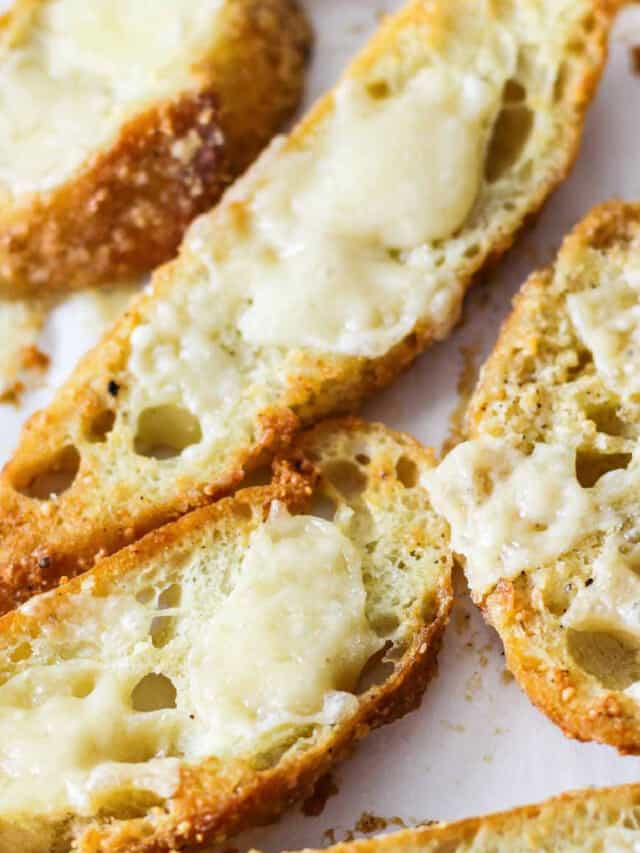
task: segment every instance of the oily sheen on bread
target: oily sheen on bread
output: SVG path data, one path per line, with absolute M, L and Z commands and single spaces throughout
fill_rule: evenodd
M 335 91 L 322 100 L 288 139 L 273 146 L 211 213 L 192 224 L 177 260 L 156 271 L 151 287 L 77 369 L 50 406 L 30 421 L 0 483 L 0 600 L 4 609 L 65 577 L 89 568 L 96 556 L 109 553 L 165 522 L 230 490 L 299 429 L 332 412 L 353 409 L 366 394 L 387 383 L 433 340 L 445 337 L 458 318 L 463 294 L 474 273 L 508 246 L 525 218 L 538 208 L 569 167 L 577 150 L 584 114 L 603 65 L 607 32 L 616 6 L 590 0 L 525 0 L 495 3 L 491 0 L 416 0 L 387 22 L 350 68 Z
M 0 20 L 0 296 L 47 295 L 58 290 L 117 280 L 141 274 L 172 257 L 190 220 L 217 201 L 225 187 L 250 163 L 294 109 L 301 93 L 309 33 L 304 16 L 294 0 L 159 0 L 153 3 L 106 0 L 16 0 Z
M 640 843 L 640 785 L 632 785 L 568 793 L 541 803 L 483 817 L 411 829 L 384 836 L 338 844 L 326 849 L 331 853 L 606 853 L 634 853 Z
M 422 482 L 434 456 L 407 437 L 378 426 L 349 420 L 325 423 L 300 438 L 288 456 L 276 460 L 272 484 L 253 487 L 182 518 L 107 559 L 89 573 L 32 600 L 0 621 L 0 853 L 116 853 L 173 851 L 223 839 L 231 833 L 278 815 L 371 729 L 415 708 L 429 679 L 452 599 L 450 558 L 446 526 L 432 508 Z
M 570 736 L 612 744 L 624 752 L 640 753 L 640 579 L 638 575 L 638 523 L 640 496 L 640 396 L 639 373 L 640 206 L 615 202 L 596 208 L 568 236 L 552 268 L 533 275 L 522 290 L 483 371 L 467 415 L 470 441 L 457 447 L 441 465 L 432 485 L 435 503 L 451 524 L 453 547 L 464 556 L 471 591 L 504 641 L 508 665 L 533 701 Z

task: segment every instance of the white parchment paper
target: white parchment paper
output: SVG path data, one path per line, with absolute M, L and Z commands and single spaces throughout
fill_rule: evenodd
M 329 798 L 320 816 L 308 817 L 297 807 L 272 826 L 248 833 L 228 845 L 241 850 L 252 844 L 271 852 L 340 840 L 357 825 L 364 812 L 411 822 L 457 818 L 537 800 L 570 788 L 640 780 L 640 758 L 619 757 L 611 748 L 571 742 L 533 707 L 505 671 L 501 645 L 493 631 L 487 628 L 469 600 L 460 594 L 439 660 L 439 673 L 430 686 L 419 711 L 373 734 L 332 776 L 338 793 Z M 546 206 L 535 227 L 527 231 L 487 281 L 468 294 L 463 322 L 451 339 L 427 352 L 406 376 L 368 406 L 364 414 L 414 434 L 419 439 L 439 449 L 448 434 L 450 416 L 458 402 L 458 383 L 473 364 L 479 365 L 493 344 L 500 323 L 509 311 L 510 299 L 531 270 L 550 261 L 563 235 L 596 203 L 614 196 L 640 199 L 640 76 L 632 73 L 630 47 L 640 43 L 640 6 L 622 13 L 612 36 L 610 61 L 596 101 L 589 115 L 582 151 L 572 176 Z M 79 356 L 97 338 L 103 320 L 86 297 L 76 297 L 52 313 L 40 344 L 53 361 L 43 386 L 24 395 L 21 406 L 0 405 L 0 460 L 4 461 L 14 445 L 22 422 L 31 411 L 45 402 Z M 375 27 L 381 14 L 401 5 L 395 0 L 305 0 L 316 27 L 316 47 L 308 84 L 307 104 L 335 81 L 342 67 Z

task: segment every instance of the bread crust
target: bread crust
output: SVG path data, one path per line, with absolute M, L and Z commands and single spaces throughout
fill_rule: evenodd
M 142 320 L 147 305 L 171 289 L 172 277 L 179 274 L 187 253 L 155 272 L 153 295 L 145 294 L 81 364 L 47 409 L 33 416 L 24 429 L 18 450 L 4 470 L 0 484 L 0 612 L 55 584 L 61 576 L 71 576 L 90 568 L 95 557 L 111 553 L 168 520 L 230 492 L 248 472 L 289 443 L 296 431 L 326 416 L 355 410 L 368 395 L 386 386 L 435 340 L 444 338 L 459 317 L 464 289 L 508 248 L 527 217 L 534 215 L 552 190 L 567 174 L 577 153 L 584 116 L 604 64 L 607 34 L 617 3 L 589 0 L 584 3 L 584 26 L 589 28 L 584 58 L 564 89 L 563 116 L 571 116 L 562 132 L 562 154 L 556 166 L 535 183 L 526 213 L 513 213 L 494 239 L 480 246 L 460 275 L 460 294 L 445 324 L 420 320 L 413 332 L 379 358 L 343 357 L 306 352 L 300 354 L 298 378 L 290 383 L 276 404 L 260 412 L 249 444 L 228 454 L 223 471 L 211 472 L 206 483 L 177 482 L 174 494 L 166 501 L 151 501 L 122 485 L 117 495 L 104 495 L 96 447 L 82 446 L 82 464 L 74 484 L 54 502 L 44 505 L 20 493 L 14 485 L 26 482 L 68 442 L 85 442 L 85 425 L 102 411 L 115 409 L 118 402 L 107 393 L 111 383 L 125 383 L 131 332 Z M 433 4 L 416 0 L 397 16 L 389 20 L 346 74 L 359 76 L 381 59 L 400 50 L 403 30 L 426 27 L 435 13 Z M 333 105 L 333 93 L 322 99 L 284 144 L 294 147 L 313 134 Z M 117 446 L 130 455 L 130 439 Z
M 219 30 L 208 55 L 199 59 L 193 87 L 146 109 L 123 124 L 115 141 L 85 161 L 71 177 L 49 191 L 28 195 L 0 207 L 0 297 L 43 295 L 142 275 L 174 255 L 187 225 L 198 214 L 211 207 L 234 178 L 243 171 L 296 108 L 302 92 L 304 68 L 310 44 L 309 26 L 296 0 L 226 0 L 220 13 Z M 23 7 L 10 14 L 18 16 L 32 6 L 30 0 L 17 0 Z
M 543 802 L 485 816 L 405 830 L 387 835 L 338 844 L 325 849 L 333 853 L 399 853 L 411 850 L 418 850 L 428 853 L 454 852 L 459 846 L 464 850 L 481 836 L 486 843 L 505 844 L 494 849 L 539 850 L 538 844 L 546 842 L 550 844 L 563 835 L 559 827 L 585 824 L 587 832 L 590 827 L 589 817 L 590 809 L 602 811 L 603 821 L 608 818 L 614 822 L 640 806 L 640 784 L 628 784 L 623 786 L 567 792 Z M 509 844 L 520 840 L 523 846 L 512 848 Z M 313 853 L 309 850 L 299 853 Z
M 222 762 L 214 759 L 181 768 L 180 786 L 165 808 L 138 819 L 111 822 L 98 819 L 83 826 L 74 839 L 73 849 L 81 853 L 164 853 L 221 841 L 238 832 L 274 818 L 288 806 L 310 793 L 315 782 L 335 764 L 350 755 L 355 745 L 371 731 L 417 708 L 423 693 L 436 668 L 436 658 L 453 600 L 450 561 L 445 543 L 441 543 L 444 558 L 435 596 L 428 614 L 418 601 L 407 626 L 410 641 L 390 676 L 358 697 L 358 707 L 304 751 L 284 756 L 274 767 L 259 771 L 240 760 Z M 351 418 L 325 422 L 299 437 L 288 453 L 274 461 L 274 478 L 270 486 L 245 488 L 233 496 L 199 509 L 154 532 L 102 562 L 92 572 L 94 589 L 104 589 L 171 547 L 205 526 L 238 524 L 238 504 L 262 507 L 265 514 L 273 499 L 279 499 L 293 511 L 303 511 L 321 478 L 320 469 L 311 460 L 325 438 L 336 435 L 371 438 L 372 460 L 370 480 L 366 489 L 377 496 L 393 496 L 400 486 L 390 472 L 395 471 L 395 458 L 388 454 L 378 436 L 414 462 L 418 468 L 431 468 L 436 461 L 433 452 L 420 446 L 414 439 L 381 426 Z M 57 603 L 80 591 L 84 578 L 75 578 L 38 602 L 35 612 L 13 611 L 0 619 L 0 645 L 6 649 L 56 618 Z M 416 535 L 420 542 L 428 532 L 420 531 Z M 11 666 L 5 653 L 5 666 Z
M 533 703 L 570 737 L 583 741 L 593 740 L 612 745 L 624 754 L 640 754 L 640 708 L 632 698 L 620 691 L 606 689 L 591 676 L 576 666 L 556 630 L 548 624 L 527 579 L 520 577 L 513 581 L 503 580 L 479 602 L 488 621 L 496 628 L 503 642 L 508 666 Z M 544 337 L 537 327 L 540 316 L 559 311 L 555 298 L 547 295 L 554 284 L 555 266 L 531 276 L 514 300 L 514 310 L 504 323 L 497 343 L 483 369 L 467 413 L 467 432 L 471 438 L 482 434 L 486 415 L 490 408 L 505 397 L 504 387 L 510 368 L 523 348 L 534 354 Z M 640 235 L 640 205 L 614 201 L 596 207 L 582 220 L 565 240 L 558 259 L 575 257 L 588 248 L 607 250 L 614 248 L 626 251 L 630 242 Z

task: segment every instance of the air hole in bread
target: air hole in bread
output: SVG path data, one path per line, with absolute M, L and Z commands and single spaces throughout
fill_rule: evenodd
M 160 594 L 158 598 L 158 607 L 161 609 L 173 608 L 179 606 L 181 599 L 182 589 L 181 585 L 177 583 L 173 583 L 164 589 Z
M 414 488 L 418 482 L 418 469 L 416 463 L 411 459 L 405 456 L 401 456 L 396 464 L 396 476 L 400 483 L 406 488 Z
M 164 405 L 146 409 L 142 411 L 138 419 L 137 430 L 134 442 L 135 452 L 140 455 L 160 459 L 168 459 L 177 457 L 188 447 L 198 443 L 202 440 L 202 432 L 199 420 L 186 408 L 176 405 Z
M 640 679 L 640 658 L 638 646 L 623 635 L 605 631 L 587 631 L 569 630 L 567 638 L 568 650 L 576 664 L 584 671 L 596 678 L 605 688 L 613 690 L 624 690 Z
M 371 463 L 371 459 L 368 455 L 363 453 L 358 453 L 355 458 L 358 463 L 363 466 L 367 466 Z
M 613 470 L 626 469 L 631 462 L 632 454 L 628 453 L 602 453 L 592 450 L 577 450 L 575 466 L 577 481 L 585 488 L 591 488 L 606 473 Z
M 76 698 L 85 698 L 91 694 L 95 688 L 96 681 L 94 675 L 90 673 L 85 673 L 74 679 L 74 680 L 71 686 L 71 693 Z
M 154 598 L 155 594 L 155 589 L 151 585 L 140 590 L 136 595 L 136 599 L 139 603 L 143 604 L 147 604 Z
M 109 409 L 105 409 L 97 414 L 90 422 L 87 432 L 87 436 L 88 440 L 94 443 L 101 443 L 106 441 L 107 436 L 112 430 L 115 423 L 115 412 Z
M 334 521 L 337 508 L 336 502 L 327 494 L 320 492 L 316 492 L 312 497 L 308 512 L 312 515 L 323 519 L 327 521 Z
M 348 499 L 357 497 L 366 489 L 367 480 L 365 476 L 357 465 L 351 461 L 343 460 L 339 460 L 329 463 L 326 467 L 323 472 L 325 476 L 338 491 Z
M 586 413 L 587 418 L 593 422 L 600 433 L 612 436 L 621 436 L 625 434 L 626 430 L 625 424 L 619 417 L 617 413 L 617 408 L 612 405 L 602 404 L 602 405 L 590 408 Z
M 361 695 L 372 687 L 383 684 L 393 674 L 396 665 L 386 657 L 387 653 L 392 646 L 392 642 L 387 642 L 384 647 L 371 657 L 365 665 L 359 677 L 354 691 L 357 695 Z
M 55 456 L 38 471 L 34 475 L 31 471 L 29 478 L 24 481 L 14 481 L 14 487 L 17 491 L 26 496 L 40 500 L 46 500 L 55 495 L 60 495 L 70 488 L 78 472 L 80 465 L 80 455 L 76 447 L 72 445 L 67 445 Z
M 505 84 L 503 92 L 503 99 L 504 103 L 520 103 L 526 100 L 526 88 L 518 81 L 514 79 L 509 79 Z
M 168 677 L 160 673 L 149 673 L 142 678 L 133 689 L 131 695 L 132 708 L 136 711 L 143 712 L 149 712 L 176 707 L 176 688 Z
M 399 628 L 400 622 L 398 615 L 391 611 L 376 614 L 375 617 L 366 615 L 370 622 L 371 626 L 378 636 L 383 637 L 387 637 L 395 632 Z
M 562 63 L 558 70 L 554 84 L 553 97 L 554 101 L 558 103 L 562 101 L 565 94 L 568 77 L 568 68 L 566 63 Z
M 507 104 L 500 112 L 494 126 L 485 164 L 485 176 L 488 182 L 493 183 L 500 179 L 521 157 L 532 132 L 534 121 L 533 111 L 525 105 L 517 105 Z
M 571 367 L 567 369 L 566 376 L 567 380 L 572 380 L 582 375 L 589 366 L 594 362 L 590 351 L 586 350 L 581 350 L 576 353 L 576 363 Z
M 565 578 L 555 575 L 546 580 L 543 592 L 543 599 L 545 608 L 554 616 L 559 617 L 563 615 L 567 610 L 570 604 L 573 587 L 573 582 L 567 582 Z
M 388 82 L 384 80 L 375 80 L 366 85 L 366 90 L 369 96 L 374 100 L 383 100 L 389 97 L 391 93 L 391 89 Z
M 155 648 L 162 648 L 168 644 L 174 635 L 175 618 L 171 616 L 157 616 L 152 619 L 149 633 L 150 633 L 152 644 Z

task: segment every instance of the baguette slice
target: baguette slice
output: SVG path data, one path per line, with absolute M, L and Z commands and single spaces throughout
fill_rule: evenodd
M 469 442 L 456 448 L 438 469 L 433 500 L 451 523 L 453 547 L 463 555 L 472 593 L 504 640 L 508 665 L 535 704 L 574 738 L 603 741 L 625 752 L 640 753 L 640 590 L 639 565 L 640 457 L 637 444 L 640 433 L 640 319 L 640 206 L 614 202 L 594 209 L 566 240 L 552 268 L 533 275 L 523 288 L 492 355 L 484 367 L 468 411 Z
M 160 0 L 154 3 L 102 0 L 16 0 L 0 20 L 0 296 L 37 295 L 139 275 L 172 257 L 190 220 L 217 201 L 226 185 L 249 164 L 295 108 L 301 93 L 305 58 L 310 40 L 307 23 L 295 0 L 189 0 L 178 3 Z
M 435 657 L 452 600 L 450 557 L 445 525 L 433 510 L 421 482 L 434 457 L 411 439 L 380 427 L 351 420 L 325 423 L 299 439 L 289 456 L 276 461 L 272 485 L 247 489 L 148 535 L 83 576 L 38 597 L 0 620 L 0 853 L 114 852 L 169 851 L 213 841 L 277 815 L 370 730 L 415 708 L 435 667 Z
M 407 830 L 380 837 L 340 844 L 327 848 L 328 853 L 594 853 L 635 851 L 640 843 L 640 785 L 630 785 L 568 793 L 541 803 L 483 817 Z
M 434 339 L 446 336 L 458 317 L 464 291 L 476 271 L 510 244 L 518 227 L 566 173 L 577 149 L 584 113 L 604 62 L 606 34 L 616 5 L 588 0 L 524 0 L 515 4 L 465 0 L 418 0 L 390 19 L 349 70 L 336 91 L 320 102 L 287 141 L 276 144 L 226 196 L 219 207 L 191 226 L 178 259 L 155 273 L 151 288 L 81 364 L 47 410 L 32 418 L 0 484 L 0 597 L 5 607 L 90 566 L 96 555 L 111 552 L 170 519 L 229 490 L 259 462 L 290 441 L 296 430 L 331 412 L 352 410 L 367 393 L 386 384 Z

